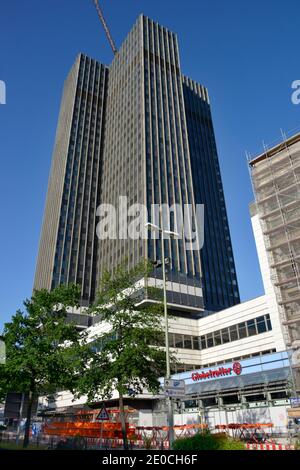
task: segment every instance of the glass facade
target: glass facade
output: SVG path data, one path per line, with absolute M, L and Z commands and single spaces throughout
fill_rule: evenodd
M 215 139 L 207 88 L 186 77 L 183 77 L 183 86 L 186 116 L 195 200 L 197 204 L 204 204 L 205 217 L 204 230 L 204 245 L 201 251 L 202 281 L 205 309 L 214 311 L 221 310 L 234 305 L 240 302 L 238 286 L 226 208 L 220 169 Z
M 168 207 L 178 204 L 182 207 L 188 203 L 192 208 L 192 218 L 195 214 L 195 206 L 192 173 L 189 155 L 189 145 L 185 114 L 185 107 L 177 39 L 175 34 L 144 16 L 140 16 L 120 48 L 111 65 L 109 75 L 107 112 L 101 192 L 101 202 L 118 207 L 119 196 L 126 196 L 129 207 L 136 202 L 145 205 L 148 210 L 148 219 L 152 216 L 151 209 L 153 205 L 167 204 Z M 186 287 L 184 292 L 181 288 L 168 290 L 168 302 L 178 305 L 190 305 L 201 310 L 203 306 L 201 283 L 201 271 L 200 250 L 187 251 L 185 238 L 177 240 L 164 239 L 165 256 L 171 260 L 168 269 L 168 280 Z M 161 259 L 161 240 L 157 239 L 120 240 L 117 236 L 116 240 L 106 240 L 101 243 L 99 255 L 99 277 L 105 268 L 113 269 L 126 258 L 130 267 L 136 265 L 144 257 L 154 260 Z M 173 213 L 167 228 L 176 231 L 176 221 Z M 152 277 L 162 279 L 161 269 L 155 269 Z M 198 296 L 190 294 L 191 288 L 198 292 Z M 151 219 L 155 223 L 161 225 L 161 221 Z
M 267 332 L 272 330 L 271 320 L 269 314 L 267 314 L 248 321 L 237 324 L 230 327 L 215 331 L 199 337 L 174 333 L 169 333 L 169 343 L 170 347 L 184 349 L 204 350 L 205 349 L 214 347 L 231 342 L 232 342 L 252 336 Z
M 50 178 L 34 287 L 53 288 L 60 284 L 76 283 L 82 287 L 82 305 L 92 304 L 104 269 L 114 270 L 121 262 L 127 261 L 129 269 L 143 258 L 161 260 L 161 239 L 128 238 L 122 207 L 119 206 L 120 196 L 126 197 L 127 208 L 140 203 L 148 208 L 148 219 L 162 226 L 162 221 L 153 220 L 151 209 L 153 205 L 178 205 L 182 208 L 188 204 L 192 209 L 192 230 L 195 230 L 195 216 L 196 204 L 205 204 L 205 237 L 203 249 L 187 250 L 186 238 L 164 240 L 165 257 L 169 259 L 167 278 L 168 282 L 167 298 L 174 311 L 187 307 L 197 315 L 204 310 L 211 311 L 223 309 L 239 302 L 239 296 L 221 179 L 206 88 L 184 77 L 181 72 L 177 36 L 164 27 L 141 15 L 117 52 L 109 68 L 80 53 L 66 81 L 61 108 Z M 100 219 L 95 214 L 100 203 L 112 205 L 117 211 L 117 232 L 115 237 L 99 241 L 95 230 Z M 170 220 L 164 228 L 177 231 L 176 214 L 171 212 Z M 154 283 L 162 278 L 161 268 L 153 268 Z M 221 337 L 215 341 L 227 341 Z

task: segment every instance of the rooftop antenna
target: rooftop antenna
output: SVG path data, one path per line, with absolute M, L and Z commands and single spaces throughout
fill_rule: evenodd
M 116 55 L 117 51 L 117 49 L 106 22 L 102 11 L 98 2 L 98 0 L 93 0 L 93 2 L 97 11 L 99 18 L 102 24 L 106 34 L 108 40 L 114 55 Z

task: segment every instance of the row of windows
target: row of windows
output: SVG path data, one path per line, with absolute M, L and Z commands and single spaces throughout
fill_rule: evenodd
M 169 333 L 169 343 L 170 347 L 187 349 L 202 350 L 231 342 L 270 331 L 272 330 L 271 320 L 269 314 L 267 314 L 262 316 L 219 330 L 200 336 L 201 337 L 174 333 Z
M 256 353 L 240 356 L 220 361 L 207 364 L 200 365 L 194 364 L 171 364 L 171 372 L 172 374 L 185 372 L 193 370 L 206 369 L 206 368 L 218 366 L 226 364 L 234 361 L 238 361 L 248 359 L 255 357 L 259 357 L 264 355 L 271 354 L 276 352 L 276 349 L 269 349 L 271 350 L 266 350 Z

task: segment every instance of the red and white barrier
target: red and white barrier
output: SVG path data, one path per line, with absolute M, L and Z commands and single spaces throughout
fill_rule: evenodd
M 293 448 L 295 447 L 291 445 L 275 444 L 251 444 L 247 443 L 246 445 L 246 449 L 249 450 L 296 450 Z

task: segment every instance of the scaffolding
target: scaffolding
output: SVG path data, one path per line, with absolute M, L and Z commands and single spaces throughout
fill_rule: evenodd
M 262 229 L 271 273 L 271 277 L 275 290 L 287 349 L 291 351 L 291 360 L 296 391 L 300 393 L 300 132 L 288 138 L 282 131 L 282 139 L 280 143 L 272 147 L 265 145 L 263 153 L 254 158 L 248 155 L 248 159 L 257 211 Z

